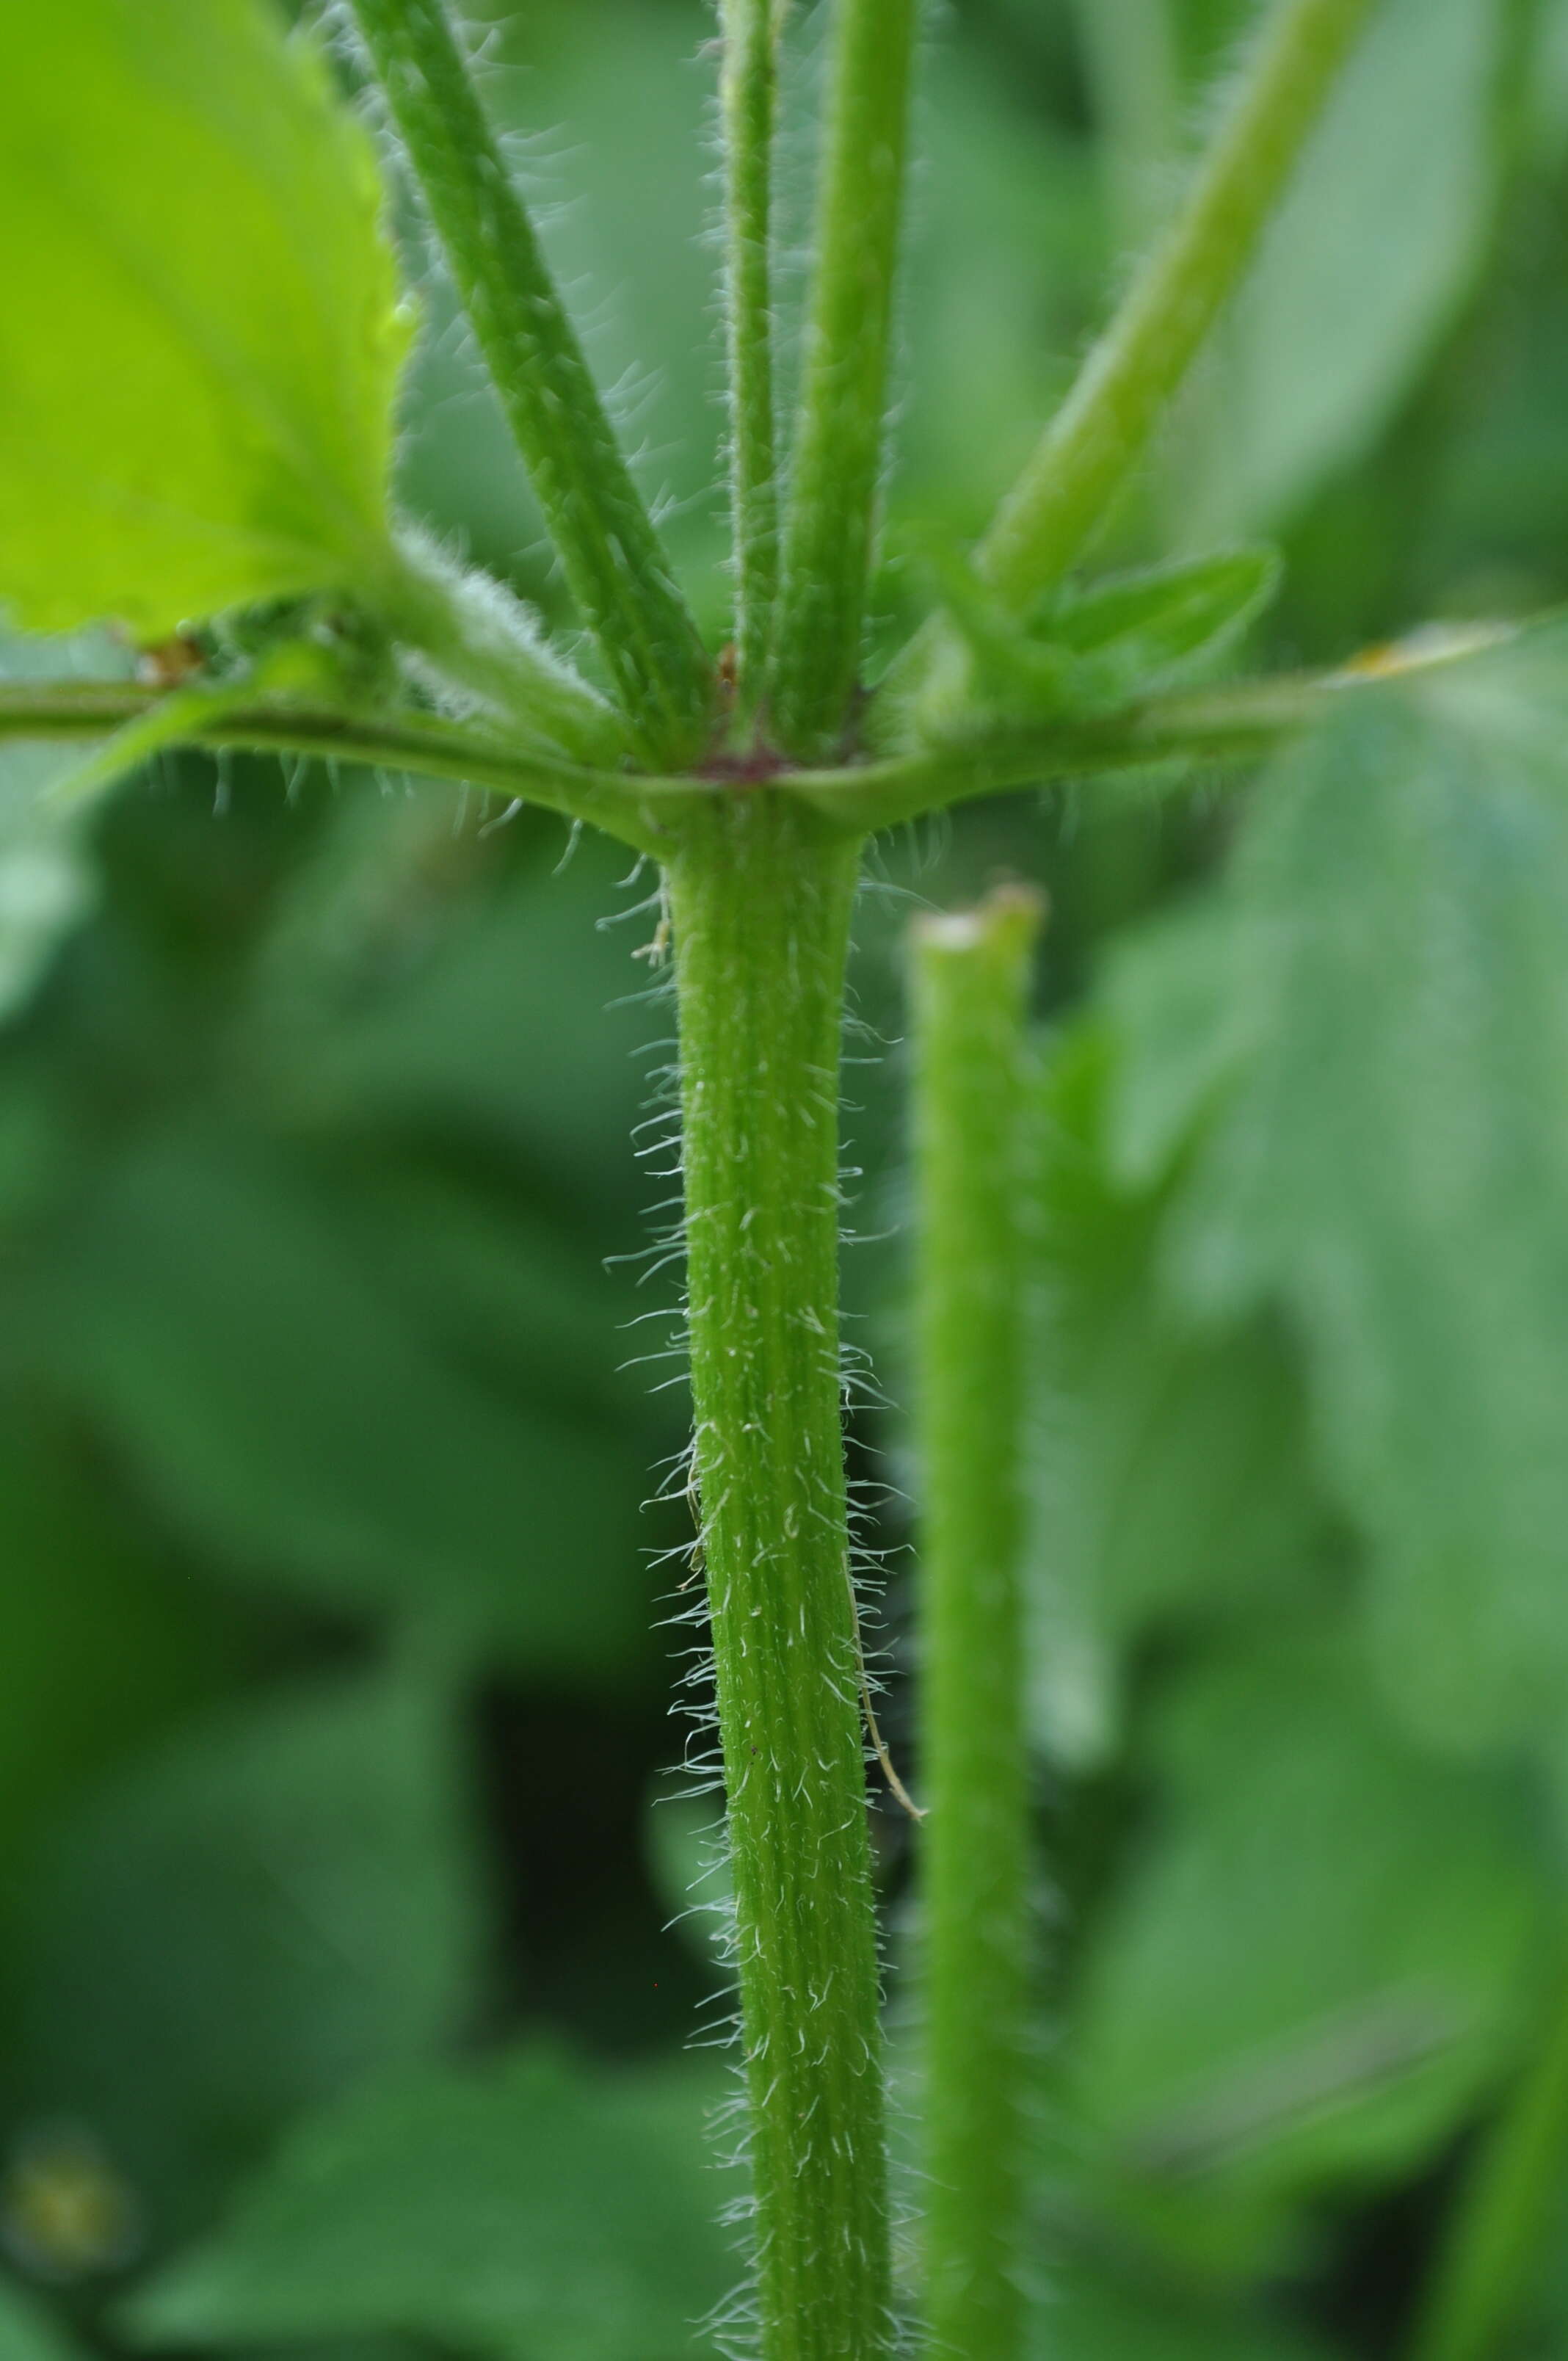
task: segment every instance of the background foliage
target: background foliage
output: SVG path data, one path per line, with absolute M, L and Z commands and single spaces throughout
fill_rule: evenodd
M 428 2345 L 514 2361 L 660 2361 L 726 2296 L 705 2119 L 725 2078 L 682 2046 L 699 2004 L 721 2008 L 707 1856 L 713 1807 L 663 1774 L 680 1752 L 667 1635 L 652 1630 L 690 1536 L 680 1495 L 647 1499 L 685 1432 L 657 1244 L 670 1015 L 651 943 L 658 914 L 606 846 L 445 791 L 164 758 L 72 846 L 41 851 L 19 815 L 37 756 L 0 768 L 0 2357 L 62 2361 L 80 2344 L 358 2355 Z M 856 1327 L 893 1404 L 859 1416 L 855 1471 L 879 1490 L 871 1540 L 891 1552 L 888 1638 L 906 1652 L 908 1399 L 902 1230 L 902 928 L 1003 871 L 1039 878 L 1054 902 L 1040 991 L 1034 1574 L 1042 1875 L 1039 2252 L 1043 2350 L 1176 2361 L 1392 2354 L 1478 2137 L 1561 2005 L 1568 1726 L 1568 875 L 1561 657 L 1549 631 L 1466 691 L 1412 694 L 1303 752 L 1246 796 L 1135 785 L 977 806 L 889 844 L 862 901 L 855 981 Z M 1559 0 L 1388 0 L 1220 346 L 1120 531 L 1121 555 L 1180 553 L 1216 536 L 1278 541 L 1286 587 L 1249 652 L 1276 662 L 1337 663 L 1420 616 L 1522 613 L 1568 590 L 1568 15 Z M 931 28 L 879 638 L 983 520 L 1096 319 L 1139 226 L 1157 214 L 1245 0 L 972 0 Z M 707 12 L 682 0 L 498 10 L 488 84 L 706 622 L 721 625 Z M 407 501 L 549 609 L 536 520 L 444 289 L 416 250 L 425 328 L 398 464 Z M 894 1814 L 876 1828 L 892 1924 L 903 1927 L 907 1829 Z M 1531 2297 L 1539 2341 L 1557 2352 L 1568 2311 L 1561 2269 Z M 803 210 L 809 158 L 792 133 L 788 203 Z M 894 2005 L 908 2010 L 907 1939 L 895 1932 Z

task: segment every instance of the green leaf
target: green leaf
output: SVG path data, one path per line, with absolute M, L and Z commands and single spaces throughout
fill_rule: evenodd
M 1546 0 L 1534 17 L 1532 51 L 1530 61 L 1527 121 L 1541 161 L 1549 170 L 1558 169 L 1568 142 L 1568 6 L 1563 0 Z
M 912 711 L 918 732 L 939 741 L 1008 721 L 1073 719 L 1105 712 L 1207 673 L 1273 598 L 1281 574 L 1277 556 L 1269 551 L 1243 549 L 1068 587 L 1023 617 L 988 588 L 965 561 L 938 550 L 930 561 L 957 637 L 921 687 Z
M 1036 1734 L 1050 1753 L 1082 1763 L 1102 1754 L 1115 1739 L 1122 1657 L 1146 1632 L 1277 1614 L 1283 1603 L 1317 1594 L 1332 1540 L 1310 1462 L 1301 1389 L 1293 1356 L 1276 1322 L 1253 1315 L 1220 1327 L 1193 1320 L 1160 1280 L 1170 1187 L 1117 1188 L 1108 1168 L 1105 1120 L 1114 1048 L 1103 1027 L 1083 1027 L 1058 1040 L 1044 1074 L 1037 1153 L 1036 1370 L 1043 1408 L 1030 1460 L 1032 1589 L 1039 1628 L 1034 1703 Z
M 941 101 L 920 125 L 922 225 L 906 258 L 905 364 L 900 372 L 900 459 L 887 493 L 895 518 L 940 527 L 960 544 L 973 541 L 1004 483 L 1025 460 L 1046 416 L 1065 393 L 1074 352 L 1103 302 L 1096 161 L 1090 144 L 1055 111 L 1038 105 L 1007 39 L 952 41 L 943 53 Z M 1033 0 L 1015 0 L 1025 40 L 1060 38 L 1057 26 L 1043 24 Z M 879 588 L 891 599 L 905 588 L 894 568 Z
M 1568 1621 L 1563 1614 L 1563 1536 L 1568 1530 L 1568 1128 L 1563 1085 L 1568 1063 L 1568 624 L 1555 621 L 1484 656 L 1359 696 L 1273 772 L 1261 794 L 1216 917 L 1212 956 L 1246 1015 L 1216 1011 L 1214 1025 L 1245 1036 L 1222 1116 L 1198 1159 L 1176 1251 L 1185 1288 L 1212 1307 L 1283 1300 L 1310 1346 L 1327 1471 L 1372 1544 L 1369 1616 L 1387 1685 L 1424 1729 L 1450 1739 L 1560 1741 L 1568 1691 Z M 1124 1125 L 1145 1124 L 1163 1065 L 1164 1026 L 1131 1035 Z
M 1509 2347 L 1510 2361 L 1558 2361 L 1568 2345 L 1568 2191 L 1560 2190 L 1553 2209 L 1553 2218 L 1547 2236 L 1540 2243 L 1541 2266 L 1521 2301 L 1516 2340 Z
M 75 815 L 48 806 L 48 794 L 82 757 L 71 745 L 0 745 L 0 1020 L 22 1006 L 41 980 L 55 950 L 92 906 L 94 884 Z M 131 668 L 130 655 L 105 633 L 85 632 L 68 639 L 34 643 L 0 631 L 0 680 L 126 677 Z
M 0 315 L 0 593 L 29 629 L 52 631 L 113 615 L 148 639 L 232 605 L 372 579 L 383 565 L 394 387 L 406 342 L 390 258 L 378 229 L 379 194 L 367 139 L 332 96 L 321 60 L 264 0 L 63 0 L 9 27 L 0 110 L 0 206 L 7 224 L 6 301 Z
M 1473 283 L 1484 256 L 1497 184 L 1492 118 L 1504 12 L 1497 0 L 1386 0 L 1347 71 L 1277 217 L 1210 372 L 1198 386 L 1200 446 L 1178 471 L 1194 485 L 1184 532 L 1193 541 L 1270 529 L 1300 505 L 1331 472 L 1358 458 L 1387 423 Z
M 1129 2271 L 1098 2264 L 1070 2263 L 1052 2275 L 1047 2294 L 1031 2312 L 1026 2350 L 1032 2361 L 1327 2361 L 1323 2347 L 1280 2323 L 1195 2302 L 1190 2292 L 1139 2282 Z
M 1166 686 L 1185 674 L 1192 658 L 1212 656 L 1248 626 L 1277 593 L 1282 573 L 1278 555 L 1270 549 L 1251 549 L 1179 561 L 1071 588 L 1060 595 L 1035 627 L 1080 654 L 1114 653 L 1133 686 Z
M 611 1243 L 620 1250 L 642 1244 L 643 1193 L 627 1137 L 644 1108 L 640 1063 L 649 1042 L 647 947 L 657 921 L 630 907 L 621 848 L 590 831 L 562 874 L 554 829 L 532 837 L 528 859 L 505 890 L 435 938 L 427 959 L 403 961 L 378 993 L 360 992 L 308 1076 L 309 1088 L 363 1125 L 447 1130 L 504 1145 L 535 1173 L 549 1176 L 560 1202 L 573 1211 L 608 1200 L 623 1228 Z M 359 890 L 366 873 L 359 856 L 348 854 L 346 895 Z
M 10 2282 L 0 2279 L 0 2361 L 76 2361 L 81 2350 L 73 2338 L 49 2313 L 36 2299 Z
M 344 1610 L 411 1616 L 463 1646 L 498 1647 L 532 1664 L 576 1673 L 641 1660 L 651 1598 L 636 1526 L 642 1472 L 598 1404 L 563 1397 L 561 1367 L 541 1358 L 523 1385 L 490 1383 L 440 1331 L 427 1299 L 449 1257 L 457 1266 L 440 1291 L 481 1284 L 461 1237 L 428 1235 L 429 1201 L 400 1218 L 367 1180 L 363 1209 L 353 1186 L 241 1129 L 214 1127 L 154 1135 L 117 1162 L 82 1206 L 47 1271 L 43 1349 L 60 1383 L 93 1415 L 138 1480 L 233 1573 Z M 541 1288 L 544 1318 L 560 1320 L 547 1264 Z M 496 1283 L 510 1285 L 521 1325 L 517 1275 L 491 1257 Z M 521 1328 L 523 1355 L 541 1353 L 539 1329 Z M 429 1254 L 436 1268 L 404 1271 Z
M 438 1684 L 410 1673 L 318 1684 L 219 1714 L 163 1747 L 68 1824 L 28 1892 L 17 1951 L 21 2015 L 16 2056 L 27 2097 L 38 2114 L 86 2122 L 170 2208 L 210 2214 L 214 2186 L 299 2106 L 321 2103 L 365 2073 L 435 2050 L 464 2028 L 475 2003 L 483 1922 L 454 1715 Z
M 1140 1192 L 1168 1178 L 1180 1152 L 1260 1045 L 1264 1026 L 1249 981 L 1257 962 L 1268 951 L 1262 928 L 1231 906 L 1223 912 L 1209 901 L 1166 911 L 1112 946 L 1100 972 L 1097 998 L 1120 1054 L 1104 1113 L 1104 1150 L 1109 1170 L 1120 1189 Z
M 733 2280 L 736 2259 L 714 2218 L 720 2191 L 703 2124 L 711 2084 L 685 2065 L 611 2073 L 576 2066 L 553 2049 L 528 2048 L 475 2072 L 427 2074 L 353 2101 L 295 2134 L 218 2236 L 134 2299 L 127 2318 L 137 2340 L 159 2347 L 258 2343 L 399 2330 L 429 2337 L 444 2349 L 509 2356 L 509 2361 L 674 2361 L 694 2350 L 696 2323 Z
M 1545 1919 L 1528 1815 L 1508 1784 L 1418 1751 L 1389 1721 L 1347 1651 L 1304 1638 L 1203 1671 L 1179 1687 L 1155 1738 L 1165 1804 L 1092 1939 L 1069 2052 L 1114 2202 L 1191 2262 L 1251 2270 L 1278 2260 L 1293 2209 L 1329 2190 L 1391 2182 L 1432 2157 L 1507 2065 L 1528 2023 L 1533 1942 Z
M 9 1384 L 0 1395 L 0 1529 L 5 1535 L 5 1647 L 0 1653 L 0 1901 L 9 1905 L 12 1868 L 25 1848 L 91 1780 L 125 1760 L 216 1686 L 226 1668 L 230 1649 L 211 1597 L 194 1587 L 161 1536 L 150 1537 L 66 1421 Z
M 642 1845 L 644 1861 L 651 1883 L 669 1919 L 701 1960 L 729 1972 L 734 1948 L 734 1883 L 722 1809 L 712 1793 L 693 1793 L 690 1773 L 671 1772 L 652 1784 L 645 1804 Z

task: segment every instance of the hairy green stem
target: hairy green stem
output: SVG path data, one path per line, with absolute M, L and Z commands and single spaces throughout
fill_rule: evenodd
M 772 178 L 776 102 L 778 18 L 776 0 L 720 0 L 722 57 L 720 93 L 725 170 L 724 256 L 730 427 L 729 473 L 736 580 L 737 676 L 740 710 L 749 713 L 762 686 L 778 577 L 777 462 L 772 306 Z
M 614 434 L 532 227 L 477 95 L 446 0 L 352 0 L 356 17 L 560 556 L 569 588 L 599 645 L 639 743 L 657 762 L 685 762 L 700 748 L 708 728 L 712 697 L 711 667 Z
M 572 672 L 538 635 L 530 615 L 504 588 L 483 574 L 465 572 L 422 535 L 405 533 L 400 539 L 397 568 L 378 600 L 379 618 L 393 634 L 427 662 L 438 688 L 504 724 L 522 752 L 535 749 L 598 767 L 613 765 L 628 752 L 628 731 L 623 719 Z
M 804 760 L 831 752 L 842 737 L 858 669 L 872 540 L 874 501 L 883 460 L 889 352 L 903 198 L 916 0 L 837 0 L 817 215 L 815 272 L 806 335 L 799 427 L 791 471 L 771 695 L 773 732 L 784 750 Z
M 755 2220 L 756 2292 L 763 2361 L 872 2361 L 889 2349 L 889 2261 L 879 1981 L 846 1514 L 838 1323 L 838 1082 L 844 965 L 860 849 L 793 798 L 765 788 L 720 796 L 689 824 L 667 869 L 676 948 L 695 1447 L 731 1850 Z
M 1221 128 L 1168 234 L 1155 249 L 976 552 L 976 569 L 1004 599 L 1021 609 L 1062 580 L 1124 489 L 1222 308 L 1248 266 L 1271 211 L 1376 0 L 1280 0 L 1266 19 Z
M 1518 2325 L 1519 2310 L 1562 2230 L 1563 2194 L 1568 2169 L 1568 1988 L 1566 1983 L 1536 2053 L 1530 2059 L 1461 2195 L 1458 2214 L 1446 2237 L 1412 2343 L 1412 2361 L 1500 2361 Z
M 927 2129 L 927 2302 L 933 2349 L 958 2361 L 1019 2361 L 1023 2334 L 1023 2160 L 1028 1838 L 1021 1581 L 1024 1356 L 1022 1243 L 1023 1023 L 1030 960 L 1042 913 L 1037 895 L 1003 888 L 975 912 L 917 921 L 914 950 L 918 1268 L 918 1438 L 924 1500 L 920 1560 L 922 1871 Z

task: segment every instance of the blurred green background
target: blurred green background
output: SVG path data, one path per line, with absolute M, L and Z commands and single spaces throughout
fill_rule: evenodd
M 0 2356 L 27 2361 L 128 2338 L 380 2353 L 389 2336 L 531 2361 L 657 2361 L 729 2275 L 696 2121 L 713 2076 L 681 2047 L 723 1985 L 704 1919 L 678 1923 L 714 1812 L 682 1778 L 670 1598 L 691 1529 L 684 1497 L 655 1498 L 685 1433 L 665 1220 L 670 1027 L 652 878 L 603 844 L 425 785 L 181 755 L 126 791 L 0 943 Z M 1093 788 L 982 804 L 878 848 L 859 920 L 850 1095 L 851 1334 L 881 1378 L 851 1442 L 890 1576 L 883 1639 L 906 1670 L 913 1469 L 905 1444 L 903 941 L 909 913 L 1019 873 L 1047 885 L 1035 1683 L 1042 1847 L 1040 2258 L 1058 2274 L 1043 2348 L 1099 2358 L 1392 2354 L 1471 2151 L 1562 1979 L 1564 1862 L 1552 1750 L 1397 1715 L 1345 1633 L 1373 1558 L 1401 1541 L 1343 1477 L 1322 1369 L 1278 1304 L 1205 1317 L 1160 1288 L 1204 1092 L 1188 1071 L 1179 912 L 1224 862 L 1238 801 L 1204 782 L 1178 796 Z M 1123 558 L 1263 533 L 1285 548 L 1288 588 L 1250 653 L 1261 664 L 1333 663 L 1426 617 L 1524 613 L 1568 592 L 1568 10 L 1557 0 L 1391 0 L 1258 271 L 1117 538 Z M 962 0 L 928 27 L 878 647 L 915 615 L 943 552 L 981 527 L 1172 187 L 1246 0 Z M 725 625 L 709 12 L 685 0 L 543 0 L 494 16 L 486 81 L 706 623 Z M 410 227 L 426 321 L 401 455 L 406 502 L 554 613 L 560 605 L 527 496 L 446 291 Z M 1126 1019 L 1158 1148 L 1130 1185 L 1104 1151 L 1105 1091 Z M 879 1810 L 896 2024 L 907 2022 L 908 1828 Z M 398 2276 L 406 2224 L 447 2202 L 447 2247 Z M 1539 2290 L 1540 2361 L 1568 2341 L 1567 2283 Z M 791 239 L 804 236 L 810 138 L 790 131 Z M 147 2274 L 215 2233 L 204 2257 L 127 2312 Z M 475 2290 L 486 2223 L 517 2282 Z M 340 2177 L 343 2246 L 302 2195 Z M 913 1708 L 898 1677 L 885 1719 L 906 1763 Z M 820 27 L 791 32 L 804 93 Z M 1547 1618 L 1568 1650 L 1568 1586 Z

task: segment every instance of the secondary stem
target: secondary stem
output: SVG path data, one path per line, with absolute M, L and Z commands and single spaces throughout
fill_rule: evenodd
M 1264 27 L 1226 118 L 1171 229 L 1149 258 L 976 553 L 976 570 L 1008 601 L 1023 607 L 1063 578 L 1124 487 L 1225 302 L 1252 258 L 1267 218 L 1376 0 L 1281 0 Z
M 587 764 L 612 767 L 626 755 L 628 732 L 623 718 L 584 684 L 538 634 L 527 611 L 496 581 L 456 566 L 422 535 L 408 533 L 400 536 L 397 566 L 378 601 L 379 617 L 398 639 L 420 652 L 443 687 L 507 725 L 521 751 L 542 750 Z
M 395 712 L 385 720 L 351 708 L 279 701 L 237 708 L 226 703 L 200 712 L 187 701 L 179 744 L 283 755 L 444 780 L 531 803 L 598 826 L 651 856 L 663 852 L 680 810 L 708 799 L 712 788 L 690 777 L 645 778 L 575 763 L 477 733 L 436 716 Z M 0 686 L 0 746 L 16 740 L 61 743 L 100 739 L 154 712 L 170 693 L 129 684 L 71 683 Z
M 888 359 L 903 198 L 916 0 L 837 0 L 817 218 L 815 274 L 806 328 L 798 438 L 793 460 L 771 702 L 775 735 L 786 752 L 808 759 L 832 751 L 842 732 L 858 666 L 872 546 L 874 498 L 883 458 Z
M 975 913 L 918 923 L 915 939 L 920 1444 L 925 1504 L 921 1552 L 921 1782 L 927 1806 L 922 1867 L 929 2193 L 927 2207 L 927 2313 L 933 2349 L 959 2361 L 1017 2361 L 1023 2339 L 1022 2234 L 1027 1828 L 1020 1568 L 1024 1359 L 1020 1226 L 1023 1020 L 1029 961 L 1042 911 L 1035 894 L 1003 889 Z
M 1560 2228 L 1564 2170 L 1568 2158 L 1568 1992 L 1566 1987 L 1537 2052 L 1529 2061 L 1462 2194 L 1456 2221 L 1445 2242 L 1412 2346 L 1413 2361 L 1491 2361 L 1504 2350 L 1521 2304 Z
M 721 0 L 722 65 L 719 86 L 725 156 L 725 269 L 730 423 L 729 467 L 737 589 L 737 663 L 742 708 L 749 709 L 760 689 L 777 585 L 778 563 L 777 488 L 771 295 L 771 194 L 777 64 L 776 0 Z
M 838 1083 L 844 963 L 860 847 L 788 796 L 764 789 L 722 795 L 688 824 L 668 870 L 676 948 L 695 1439 L 732 1860 L 755 2216 L 757 2293 L 763 2361 L 872 2361 L 889 2348 L 889 2261 L 878 1971 L 847 1533 L 838 1325 Z
M 354 12 L 560 556 L 570 590 L 594 632 L 639 741 L 654 760 L 680 762 L 695 754 L 706 735 L 711 701 L 711 668 L 645 507 L 639 497 L 530 221 L 480 103 L 444 0 L 353 0 Z

